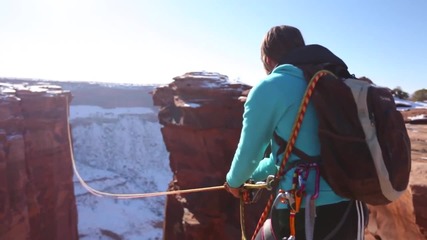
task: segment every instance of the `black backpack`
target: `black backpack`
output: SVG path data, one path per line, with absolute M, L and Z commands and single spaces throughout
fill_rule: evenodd
M 407 189 L 411 167 L 411 151 L 410 142 L 402 115 L 397 111 L 392 94 L 389 89 L 377 86 L 365 78 L 358 79 L 348 73 L 347 68 L 344 62 L 327 49 L 319 45 L 310 45 L 292 52 L 280 63 L 290 63 L 303 70 L 307 82 L 317 73 L 322 70 L 328 70 L 332 74 L 327 74 L 318 81 L 310 101 L 314 104 L 319 121 L 319 135 L 321 146 L 321 155 L 320 170 L 323 177 L 338 195 L 351 199 L 359 200 L 372 205 L 386 204 L 398 198 Z

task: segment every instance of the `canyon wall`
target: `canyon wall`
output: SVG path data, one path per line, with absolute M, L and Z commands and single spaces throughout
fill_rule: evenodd
M 47 240 L 73 240 L 78 239 L 77 216 L 73 184 L 73 174 L 68 123 L 68 111 L 71 94 L 57 86 L 41 85 L 33 86 L 25 84 L 14 84 L 0 83 L 0 240 L 16 239 Z
M 174 176 L 170 184 L 169 190 L 189 189 L 224 185 L 225 176 L 235 151 L 240 134 L 243 104 L 239 97 L 243 96 L 250 87 L 239 83 L 230 83 L 227 77 L 219 74 L 202 72 L 195 72 L 176 77 L 174 82 L 166 86 L 157 88 L 153 95 L 154 104 L 161 107 L 159 114 L 159 120 L 162 125 L 162 133 L 167 149 L 170 153 L 170 167 Z M 213 239 L 232 240 L 241 238 L 239 215 L 239 200 L 233 197 L 224 190 L 217 190 L 168 196 L 166 203 L 164 233 L 164 240 L 203 239 Z M 246 206 L 245 212 L 246 232 L 250 235 L 253 231 L 265 203 L 265 197 L 259 203 Z

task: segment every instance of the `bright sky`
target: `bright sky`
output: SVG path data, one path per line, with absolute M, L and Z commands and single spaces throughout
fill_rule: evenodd
M 399 86 L 409 93 L 427 87 L 427 59 L 427 0 L 404 0 L 307 0 L 303 1 L 289 0 L 130 0 L 0 0 L 0 77 L 35 78 L 54 80 L 68 80 L 137 83 L 170 83 L 174 77 L 190 71 L 212 71 L 227 75 L 232 79 L 237 78 L 252 85 L 265 75 L 260 60 L 260 42 L 270 27 L 283 24 L 292 25 L 299 28 L 303 34 L 307 44 L 322 44 L 343 59 L 347 64 L 351 73 L 371 78 L 376 84 L 393 88 Z

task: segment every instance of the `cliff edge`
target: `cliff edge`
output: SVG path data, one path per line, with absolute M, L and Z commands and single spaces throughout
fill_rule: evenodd
M 72 177 L 73 173 L 67 115 L 71 94 L 56 86 L 0 83 L 0 236 L 0 240 L 20 239 L 43 240 L 52 240 L 56 239 L 71 240 L 78 239 L 77 214 Z
M 153 94 L 154 105 L 161 107 L 159 114 L 159 121 L 163 126 L 161 130 L 166 147 L 170 154 L 170 166 L 173 173 L 173 179 L 168 190 L 190 189 L 223 185 L 227 171 L 231 163 L 240 135 L 243 107 L 243 103 L 239 98 L 244 95 L 250 87 L 240 83 L 231 83 L 226 76 L 215 73 L 201 72 L 191 72 L 175 78 L 171 84 L 156 89 Z M 239 217 L 239 200 L 234 198 L 224 190 L 200 192 L 168 196 L 165 211 L 164 240 L 203 239 L 220 239 L 224 240 L 239 239 L 241 235 Z M 256 204 L 248 205 L 245 212 L 246 230 L 248 238 L 254 229 L 265 204 L 262 200 Z

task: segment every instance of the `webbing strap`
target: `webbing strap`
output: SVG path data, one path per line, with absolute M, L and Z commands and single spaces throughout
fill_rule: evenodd
M 306 203 L 305 210 L 305 230 L 306 240 L 313 240 L 314 238 L 314 232 L 315 222 L 316 212 L 315 199 L 312 198 L 312 196 L 313 195 L 307 194 L 305 198 Z

